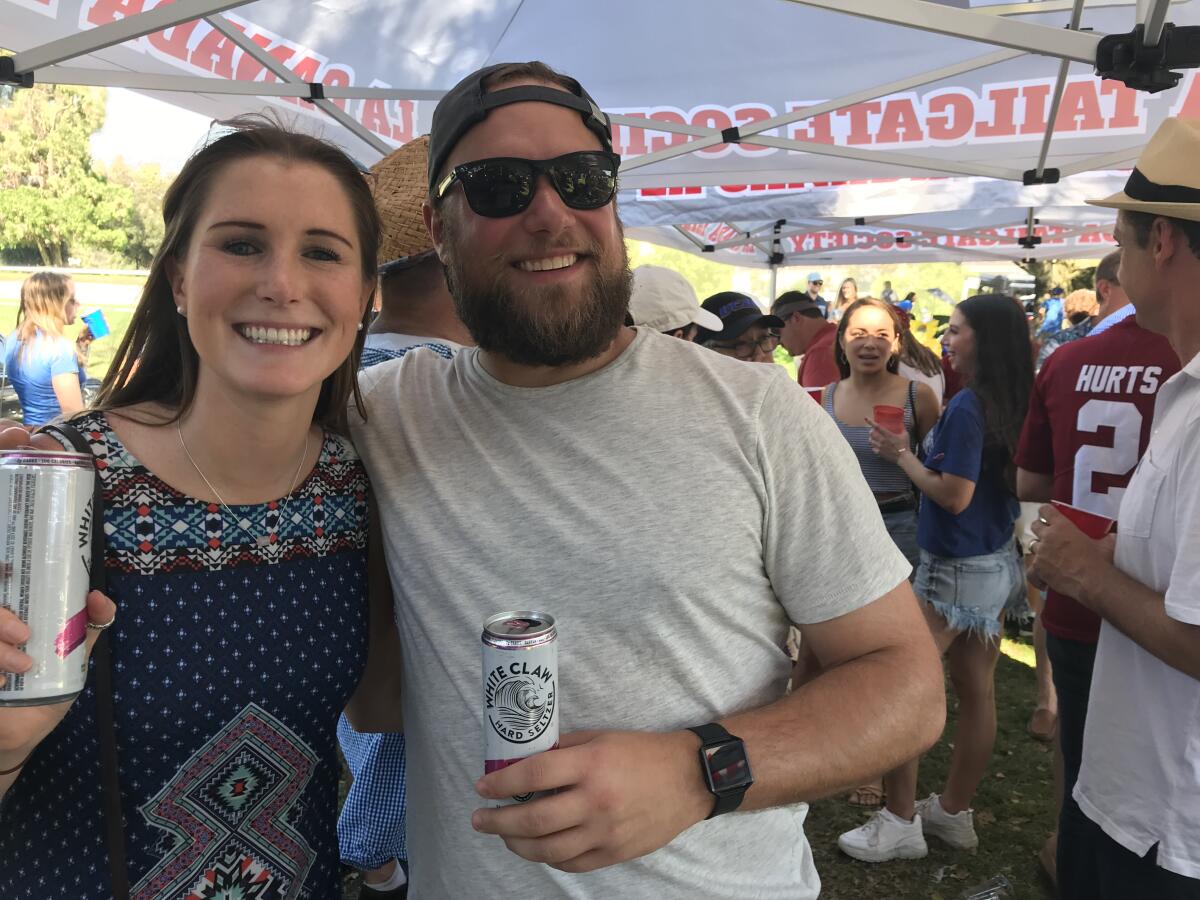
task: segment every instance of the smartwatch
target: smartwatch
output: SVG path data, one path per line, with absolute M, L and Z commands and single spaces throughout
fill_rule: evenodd
M 699 752 L 700 765 L 706 785 L 715 798 L 712 812 L 705 818 L 710 819 L 738 808 L 746 791 L 754 782 L 743 741 L 715 722 L 689 728 L 702 742 Z

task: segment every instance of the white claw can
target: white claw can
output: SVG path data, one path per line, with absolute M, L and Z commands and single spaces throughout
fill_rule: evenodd
M 86 677 L 86 600 L 89 589 L 94 465 L 91 456 L 77 453 L 26 449 L 0 451 L 0 604 L 15 612 L 28 626 L 32 634 L 21 649 L 33 659 L 33 667 L 25 673 L 5 673 L 6 681 L 0 688 L 0 706 L 42 705 L 71 699 L 82 691 Z
M 491 616 L 485 620 L 482 637 L 482 680 L 484 704 L 485 774 L 496 771 L 529 756 L 558 747 L 559 738 L 559 702 L 557 632 L 554 618 L 546 613 L 531 611 L 510 611 Z M 525 802 L 536 796 L 531 792 L 494 805 Z

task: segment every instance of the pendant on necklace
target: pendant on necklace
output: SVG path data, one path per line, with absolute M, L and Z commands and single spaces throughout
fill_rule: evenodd
M 264 535 L 260 535 L 255 538 L 256 547 L 261 548 L 267 547 L 270 543 L 269 537 Z

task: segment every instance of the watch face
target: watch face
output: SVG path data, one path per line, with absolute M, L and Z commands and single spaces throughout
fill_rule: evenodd
M 723 795 L 735 790 L 747 788 L 754 783 L 742 741 L 735 739 L 715 745 L 703 748 L 711 789 L 716 795 Z

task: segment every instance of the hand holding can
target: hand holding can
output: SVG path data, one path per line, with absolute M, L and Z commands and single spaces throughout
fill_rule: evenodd
M 0 450 L 0 528 L 5 537 L 0 544 L 0 566 L 5 570 L 0 581 L 0 604 L 14 614 L 28 634 L 19 647 L 31 664 L 11 669 L 0 688 L 0 706 L 23 706 L 49 704 L 69 699 L 82 691 L 86 675 L 87 601 L 92 563 L 93 509 L 95 470 L 91 455 L 35 449 Z M 22 630 L 9 622 L 10 636 Z
M 19 706 L 0 706 L 0 746 L 14 748 L 8 753 L 0 752 L 0 771 L 18 768 L 31 751 L 60 723 L 73 703 L 75 698 L 69 698 L 64 702 Z M 0 691 L 9 676 L 3 673 L 26 673 L 33 665 L 33 659 L 21 649 L 31 636 L 30 628 L 9 609 L 0 606 Z M 99 591 L 91 591 L 87 598 L 88 625 L 83 651 L 85 665 L 103 629 L 98 627 L 113 623 L 117 611 L 114 602 Z M 0 580 L 8 576 L 0 572 Z

